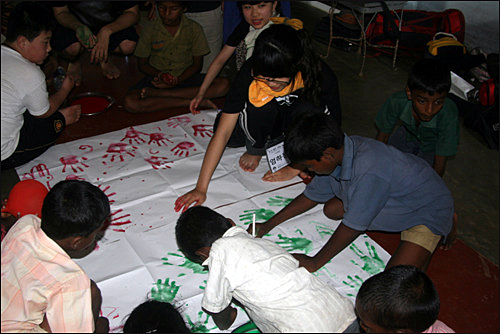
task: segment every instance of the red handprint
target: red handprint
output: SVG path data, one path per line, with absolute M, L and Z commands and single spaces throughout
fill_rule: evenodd
M 174 142 L 167 138 L 166 138 L 164 133 L 152 133 L 149 135 L 150 141 L 147 143 L 150 144 L 153 142 L 155 142 L 159 145 L 157 146 L 161 146 L 162 144 L 166 145 L 168 144 L 164 141 L 170 141 L 168 142 L 172 143 Z
M 167 125 L 170 127 L 175 128 L 180 125 L 186 125 L 191 122 L 191 120 L 189 116 L 180 116 L 176 117 L 172 117 L 168 119 L 167 120 Z
M 132 127 L 130 127 L 127 131 L 125 137 L 122 138 L 121 141 L 128 139 L 130 145 L 131 143 L 132 145 L 132 141 L 134 141 L 138 144 L 144 143 L 145 141 L 144 139 L 139 136 L 142 135 L 147 135 L 147 133 L 141 132 L 136 130 Z
M 83 161 L 88 160 L 86 157 L 82 157 L 82 161 L 80 161 L 79 160 L 77 156 L 73 155 L 68 155 L 70 156 L 66 156 L 59 158 L 60 162 L 64 165 L 62 172 L 65 173 L 67 165 L 68 166 L 70 166 L 73 172 L 77 173 L 79 171 L 83 172 L 85 170 L 80 166 L 76 164 L 79 164 L 87 168 L 90 167 L 86 164 Z
M 110 157 L 110 162 L 114 162 L 115 158 L 118 156 L 123 163 L 124 160 L 124 155 L 125 153 L 133 157 L 135 156 L 135 151 L 138 147 L 132 145 L 129 151 L 125 148 L 129 145 L 125 143 L 111 143 L 106 152 L 111 154 L 105 154 L 102 158 L 106 159 L 106 158 Z M 104 162 L 103 160 L 103 164 L 107 164 Z
M 110 223 L 109 226 L 116 226 L 127 225 L 132 223 L 129 219 L 122 221 L 120 220 L 127 217 L 130 217 L 130 214 L 126 214 L 118 217 L 112 217 L 123 211 L 123 209 L 119 209 L 110 215 L 111 217 L 112 218 Z M 125 232 L 125 229 L 117 229 L 113 228 L 113 231 L 120 232 Z M 128 227 L 131 225 L 127 226 Z
M 31 168 L 30 172 L 23 175 L 23 179 L 38 179 L 36 178 L 44 179 L 46 180 L 46 184 L 48 189 L 51 189 L 50 182 L 50 181 L 54 179 L 54 176 L 50 174 L 50 172 L 45 164 L 39 164 Z M 38 174 L 37 177 L 35 177 L 35 172 L 39 173 Z
M 201 137 L 205 137 L 205 135 L 208 137 L 212 137 L 213 134 L 212 125 L 200 124 L 196 125 L 191 126 L 194 130 L 194 136 L 198 136 L 198 133 Z
M 189 149 L 193 147 L 194 147 L 194 143 L 185 141 L 183 142 L 181 142 L 174 147 L 171 151 L 174 152 L 174 155 L 179 155 L 177 156 L 181 157 L 185 154 L 186 157 L 190 156 L 189 155 Z
M 110 193 L 111 194 L 106 193 L 107 191 L 108 189 L 109 191 L 110 186 L 106 186 L 103 190 L 101 186 L 102 185 L 98 185 L 99 188 L 101 188 L 101 190 L 105 193 L 109 200 L 110 205 L 111 204 L 115 202 L 115 201 L 110 199 L 110 197 L 116 195 L 116 192 Z
M 85 178 L 84 178 L 74 174 L 71 174 L 65 177 L 67 178 L 64 179 L 69 180 L 83 180 L 84 182 Z
M 154 169 L 157 170 L 159 169 L 163 169 L 172 168 L 166 164 L 171 163 L 173 163 L 173 161 L 168 161 L 166 157 L 162 157 L 152 156 L 149 158 L 145 158 L 145 162 L 146 161 L 151 164 Z

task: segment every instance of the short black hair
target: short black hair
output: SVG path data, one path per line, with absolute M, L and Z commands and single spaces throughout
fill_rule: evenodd
M 177 222 L 175 230 L 177 243 L 178 247 L 188 259 L 196 263 L 202 263 L 201 259 L 194 253 L 202 247 L 211 247 L 214 241 L 220 238 L 232 226 L 229 220 L 215 211 L 207 207 L 201 206 L 194 206 L 182 213 Z
M 79 236 L 87 237 L 102 226 L 103 222 L 110 216 L 110 207 L 108 198 L 100 188 L 86 181 L 76 180 L 62 180 L 50 189 L 43 202 L 42 210 L 41 227 L 45 234 L 54 240 L 60 240 L 68 237 Z
M 124 325 L 123 330 L 124 333 L 148 333 L 152 332 L 159 333 L 190 333 L 179 310 L 169 303 L 153 300 L 149 300 L 137 306 L 128 317 Z
M 431 95 L 438 93 L 449 92 L 451 85 L 451 74 L 447 65 L 439 60 L 425 58 L 416 62 L 412 67 L 409 73 L 407 84 L 410 91 L 419 90 L 423 91 Z
M 284 148 L 287 158 L 293 163 L 309 160 L 315 160 L 320 161 L 324 151 L 328 148 L 332 147 L 339 150 L 343 145 L 344 139 L 344 134 L 338 123 L 334 120 L 332 116 L 319 111 L 309 110 L 297 116 L 285 133 Z
M 389 331 L 410 330 L 414 332 L 421 332 L 427 329 L 437 320 L 440 307 L 439 295 L 431 279 L 422 271 L 411 265 L 397 265 L 369 278 L 361 285 L 356 298 L 356 310 L 368 317 L 370 321 Z
M 18 37 L 22 36 L 26 37 L 30 42 L 44 31 L 53 31 L 55 28 L 55 22 L 52 13 L 47 6 L 33 1 L 27 1 L 25 2 L 20 2 L 11 12 L 7 26 L 6 37 L 6 41 L 10 43 L 14 42 Z

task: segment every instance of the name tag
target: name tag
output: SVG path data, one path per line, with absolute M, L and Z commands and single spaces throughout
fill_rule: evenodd
M 272 145 L 266 148 L 266 155 L 269 167 L 272 173 L 273 173 L 287 166 L 290 162 L 285 155 L 284 148 L 284 142 L 280 141 L 279 143 Z

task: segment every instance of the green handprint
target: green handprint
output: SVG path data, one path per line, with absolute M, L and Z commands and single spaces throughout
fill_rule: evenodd
M 367 272 L 371 275 L 376 274 L 384 270 L 385 264 L 381 258 L 378 255 L 374 246 L 369 244 L 367 240 L 365 243 L 366 247 L 370 255 L 365 255 L 353 242 L 349 247 L 364 263 L 361 269 Z M 361 266 L 353 260 L 350 260 L 350 262 L 358 266 Z
M 233 333 L 261 333 L 261 332 L 255 324 L 254 322 L 250 321 L 238 327 L 231 332 Z
M 315 224 L 315 228 L 318 234 L 323 238 L 324 236 L 328 236 L 332 235 L 335 231 L 335 229 L 333 229 L 329 226 L 325 224 L 314 221 L 310 222 L 314 224 Z
M 168 262 L 169 261 L 168 257 L 165 257 L 161 258 L 161 259 L 166 262 L 163 262 L 164 265 L 175 265 L 189 269 L 193 271 L 193 273 L 199 274 L 203 274 L 207 273 L 207 270 L 202 266 L 201 265 L 191 261 L 184 256 L 177 253 L 167 252 L 168 255 L 183 259 L 185 261 L 181 264 L 176 264 Z M 182 272 L 178 277 L 183 276 Z
M 318 276 L 323 272 L 331 278 L 335 278 L 336 276 L 336 274 L 330 272 L 326 265 L 330 263 L 333 260 L 329 260 L 326 264 L 315 272 L 312 273 L 313 275 Z
M 156 283 L 156 290 L 154 286 L 151 290 L 151 298 L 157 301 L 170 303 L 174 300 L 177 293 L 180 287 L 175 285 L 175 281 L 169 282 L 169 278 L 166 278 L 163 284 L 161 280 L 162 279 L 158 279 Z
M 348 275 L 348 277 L 347 275 L 348 281 L 342 281 L 342 283 L 352 288 L 356 289 L 356 292 L 360 288 L 364 281 L 357 275 L 354 276 L 355 279 L 354 280 L 352 276 Z M 346 295 L 349 296 L 353 297 L 355 295 L 347 293 L 349 294 Z
M 284 207 L 288 205 L 293 199 L 294 198 L 285 198 L 281 196 L 277 195 L 277 196 L 272 197 L 267 200 L 266 203 L 271 206 L 279 206 Z
M 198 314 L 198 318 L 197 320 L 194 324 L 187 313 L 186 316 L 188 323 L 191 328 L 191 332 L 194 333 L 207 333 L 211 331 L 212 330 L 217 328 L 217 326 L 212 327 L 214 328 L 209 329 L 207 326 L 209 319 L 210 316 L 204 312 L 199 310 Z M 205 321 L 202 321 L 203 314 L 207 315 Z
M 260 209 L 244 210 L 245 213 L 239 216 L 242 223 L 243 221 L 245 226 L 253 222 L 253 214 L 257 215 L 256 216 L 256 222 L 260 222 L 269 220 L 275 213 L 274 211 L 262 208 Z
M 305 254 L 309 253 L 312 249 L 312 244 L 311 240 L 304 238 L 291 238 L 285 237 L 278 233 L 278 237 L 283 241 L 277 241 L 276 243 L 284 248 L 288 251 L 303 250 Z

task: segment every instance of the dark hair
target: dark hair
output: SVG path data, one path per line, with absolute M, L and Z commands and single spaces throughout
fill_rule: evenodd
M 324 152 L 329 146 L 339 150 L 343 146 L 344 138 L 344 134 L 341 128 L 338 124 L 332 117 L 321 112 L 311 110 L 300 115 L 295 119 L 285 133 L 284 148 L 286 155 L 291 162 L 299 162 L 307 160 L 320 160 Z
M 207 207 L 201 206 L 196 206 L 190 208 L 181 214 L 177 222 L 175 230 L 177 243 L 179 248 L 188 259 L 196 263 L 202 263 L 201 259 L 194 253 L 202 247 L 209 247 L 227 231 L 232 226 L 229 220 L 215 211 Z
M 260 75 L 273 78 L 286 77 L 290 77 L 293 81 L 297 73 L 301 72 L 304 83 L 303 95 L 310 101 L 319 106 L 320 85 L 321 77 L 321 64 L 319 59 L 315 53 L 309 36 L 304 29 L 296 30 L 290 26 L 285 24 L 273 24 L 262 32 L 256 39 L 255 46 L 252 56 L 252 71 L 255 76 Z
M 243 5 L 248 5 L 246 4 L 253 5 L 257 5 L 264 2 L 265 3 L 273 3 L 276 1 L 237 1 L 237 5 L 241 13 Z M 277 12 L 281 15 L 282 15 L 280 8 L 280 1 L 277 1 L 277 4 L 275 10 Z
M 74 180 L 65 180 L 59 182 L 49 191 L 44 200 L 42 208 L 42 213 L 41 228 L 51 239 L 58 240 L 74 236 L 88 236 L 93 232 L 100 228 L 104 221 L 109 217 L 110 211 L 110 207 L 108 198 L 101 189 L 86 181 Z
M 422 59 L 415 63 L 411 69 L 408 78 L 407 85 L 410 91 L 420 90 L 432 95 L 437 92 L 438 93 L 449 92 L 451 85 L 451 74 L 446 64 L 436 59 L 429 59 Z
M 393 331 L 410 329 L 414 332 L 421 332 L 427 329 L 437 320 L 440 307 L 439 296 L 431 279 L 422 271 L 412 265 L 397 265 L 367 279 L 359 289 L 356 299 L 356 309 L 359 313 L 368 316 L 370 321 L 387 330 Z
M 45 6 L 36 2 L 29 1 L 19 3 L 12 11 L 9 18 L 6 35 L 6 40 L 9 44 L 13 42 L 20 36 L 24 36 L 30 41 L 39 36 L 42 31 L 53 31 L 55 27 L 55 23 L 52 12 Z
M 162 333 L 190 333 L 179 310 L 169 303 L 153 300 L 149 300 L 137 306 L 128 317 L 124 325 L 123 330 L 124 333 L 149 333 L 153 332 Z

